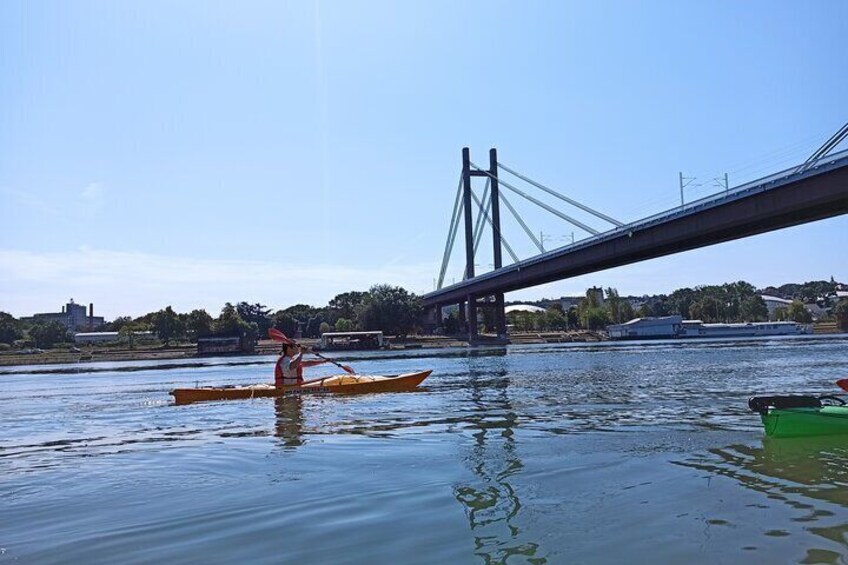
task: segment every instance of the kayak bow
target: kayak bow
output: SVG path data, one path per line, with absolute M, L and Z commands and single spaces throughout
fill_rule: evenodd
M 286 386 L 278 388 L 271 384 L 262 384 L 242 386 L 185 388 L 172 390 L 169 394 L 173 395 L 176 404 L 185 404 L 202 401 L 258 398 L 263 397 L 278 397 L 299 394 L 357 394 L 381 392 L 404 392 L 413 390 L 431 374 L 430 370 L 393 376 L 343 375 L 330 376 L 305 382 L 301 385 Z

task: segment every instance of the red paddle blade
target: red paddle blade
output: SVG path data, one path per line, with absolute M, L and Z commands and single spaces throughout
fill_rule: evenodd
M 843 389 L 843 390 L 848 391 L 848 378 L 844 378 L 837 381 L 836 382 L 837 386 L 838 386 Z
M 269 337 L 274 340 L 282 342 L 288 344 L 293 345 L 296 343 L 289 338 L 282 332 L 273 327 L 268 330 Z

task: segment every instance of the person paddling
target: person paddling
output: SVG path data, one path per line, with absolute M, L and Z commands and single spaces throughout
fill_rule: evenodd
M 303 350 L 298 344 L 288 343 L 283 342 L 281 354 L 275 366 L 275 386 L 279 388 L 285 386 L 299 386 L 304 382 L 303 375 L 303 369 L 309 367 L 325 363 L 328 361 L 322 359 L 314 360 L 302 360 Z

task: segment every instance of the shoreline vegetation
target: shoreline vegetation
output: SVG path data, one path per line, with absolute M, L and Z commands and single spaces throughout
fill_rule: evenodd
M 467 324 L 458 305 L 447 306 L 435 311 L 425 311 L 421 297 L 400 287 L 382 284 L 365 291 L 350 291 L 337 295 L 322 307 L 298 304 L 276 311 L 262 304 L 245 302 L 226 303 L 216 318 L 201 308 L 185 313 L 169 307 L 134 318 L 127 315 L 108 322 L 93 317 L 93 304 L 88 311 L 71 301 L 58 313 L 43 313 L 19 319 L 0 311 L 0 367 L 89 363 L 93 362 L 176 361 L 187 363 L 200 359 L 198 341 L 219 338 L 238 339 L 243 352 L 230 355 L 246 357 L 277 354 L 278 344 L 265 338 L 272 327 L 312 347 L 327 332 L 382 331 L 389 339 L 393 350 L 432 348 L 468 348 L 464 334 Z M 607 327 L 634 319 L 675 315 L 708 323 L 732 323 L 788 320 L 803 324 L 815 323 L 815 333 L 848 331 L 848 285 L 829 280 L 758 289 L 744 281 L 679 289 L 668 295 L 621 297 L 615 288 L 590 287 L 585 295 L 507 305 L 506 322 L 512 344 L 596 342 L 608 339 Z M 480 346 L 503 344 L 492 335 L 499 323 L 491 304 L 480 303 L 476 322 Z M 77 338 L 85 336 L 87 332 L 103 332 L 96 339 L 109 341 L 100 345 Z
M 186 368 L 207 366 L 210 359 L 228 359 L 215 364 L 224 366 L 245 365 L 257 365 L 269 363 L 266 357 L 279 354 L 279 344 L 271 340 L 261 340 L 256 345 L 255 352 L 213 355 L 198 355 L 196 345 L 188 343 L 179 344 L 138 346 L 132 349 L 125 347 L 88 347 L 78 352 L 55 349 L 33 354 L 11 352 L 0 354 L 0 369 L 21 367 L 21 370 L 0 370 L 0 378 L 4 374 L 71 374 L 83 372 L 129 372 L 151 370 L 151 365 L 96 366 L 101 363 L 157 361 L 156 369 Z M 401 355 L 408 351 L 483 348 L 501 346 L 481 344 L 472 346 L 460 336 L 407 336 L 406 338 L 390 337 L 391 344 L 388 350 L 373 350 L 383 359 L 395 352 Z M 562 343 L 594 343 L 610 341 L 608 335 L 604 331 L 574 330 L 559 332 L 519 332 L 510 334 L 510 345 L 524 345 Z M 843 334 L 834 323 L 814 324 L 814 334 Z M 349 361 L 347 355 L 349 351 L 322 352 L 339 361 Z M 80 368 L 41 368 L 31 371 L 26 367 L 80 364 Z M 298 340 L 311 349 L 319 340 L 307 339 Z M 361 359 L 371 350 L 359 350 L 355 359 Z M 638 343 L 649 344 L 652 340 L 638 340 Z
M 253 353 L 244 353 L 220 355 L 198 355 L 195 344 L 178 344 L 167 346 L 139 346 L 132 349 L 125 347 L 87 347 L 79 352 L 57 349 L 31 354 L 11 352 L 0 355 L 0 367 L 7 367 L 86 363 L 86 371 L 97 372 L 87 364 L 102 362 L 196 360 L 198 366 L 205 365 L 204 359 L 225 357 L 234 359 L 232 364 L 258 364 L 267 362 L 255 358 L 279 354 L 279 344 L 271 340 L 259 340 Z M 581 342 L 588 343 L 608 340 L 605 332 L 577 330 L 560 332 L 529 332 L 510 335 L 511 344 L 534 344 Z M 466 348 L 470 345 L 460 337 L 448 336 L 408 336 L 404 338 L 389 337 L 391 345 L 388 351 L 402 352 L 409 350 L 458 348 Z M 306 338 L 298 340 L 305 346 L 313 347 L 319 340 Z M 348 351 L 322 352 L 335 357 L 343 358 Z M 57 371 L 47 369 L 39 372 L 78 372 L 72 369 Z M 150 367 L 130 367 L 122 370 L 144 370 Z M 180 363 L 178 367 L 190 367 L 193 363 Z

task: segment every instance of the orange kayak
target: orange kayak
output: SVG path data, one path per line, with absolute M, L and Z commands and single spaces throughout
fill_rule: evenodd
M 299 394 L 354 394 L 384 392 L 404 392 L 413 390 L 431 374 L 430 370 L 393 376 L 345 375 L 330 376 L 306 382 L 298 386 L 287 386 L 278 388 L 271 384 L 262 384 L 242 386 L 209 387 L 174 389 L 169 393 L 174 396 L 176 404 L 185 404 L 202 401 L 257 398 L 262 397 L 278 397 Z

